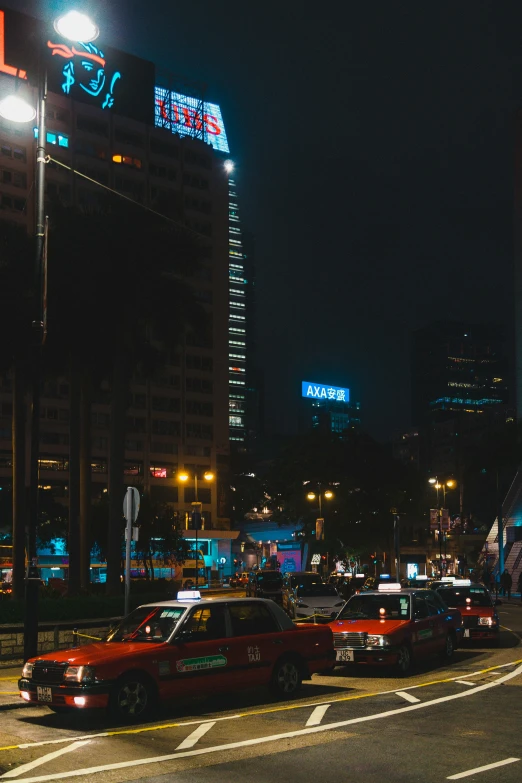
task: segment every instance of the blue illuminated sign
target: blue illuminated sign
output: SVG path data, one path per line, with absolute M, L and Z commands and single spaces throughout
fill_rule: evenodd
M 220 107 L 215 104 L 200 101 L 196 98 L 188 96 L 157 86 L 155 86 L 155 126 L 169 129 L 174 133 L 181 136 L 194 135 L 193 130 L 203 131 L 205 140 L 215 149 L 226 153 L 230 152 Z
M 348 403 L 350 398 L 349 389 L 341 387 L 336 387 L 304 381 L 302 383 L 302 397 L 310 399 L 343 402 Z
M 114 90 L 117 83 L 121 78 L 121 74 L 119 70 L 110 71 L 107 67 L 106 59 L 104 53 L 92 43 L 80 43 L 70 46 L 65 44 L 48 41 L 47 45 L 51 51 L 52 55 L 66 60 L 62 70 L 62 78 L 61 89 L 68 96 L 76 86 L 93 99 L 97 99 L 102 109 L 111 108 L 114 104 Z

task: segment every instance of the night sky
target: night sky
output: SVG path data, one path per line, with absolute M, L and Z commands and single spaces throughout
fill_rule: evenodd
M 350 387 L 361 405 L 362 425 L 381 441 L 410 426 L 409 342 L 411 330 L 440 318 L 512 323 L 512 193 L 513 115 L 522 98 L 522 3 L 509 0 L 443 0 L 436 3 L 375 0 L 307 4 L 293 0 L 266 0 L 262 3 L 158 0 L 102 0 L 81 6 L 95 14 L 105 43 L 154 61 L 158 66 L 208 84 L 207 98 L 221 105 L 236 172 L 244 225 L 257 239 L 259 356 L 265 373 L 267 425 L 278 430 L 291 431 L 302 379 Z M 0 4 L 42 17 L 72 6 L 64 0 L 9 0 Z

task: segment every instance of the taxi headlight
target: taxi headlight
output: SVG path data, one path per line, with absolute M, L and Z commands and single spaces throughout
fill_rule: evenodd
M 31 679 L 34 666 L 34 663 L 30 662 L 26 662 L 23 667 L 22 676 L 24 678 Z
M 491 626 L 497 623 L 496 622 L 493 617 L 480 617 L 479 620 L 479 625 Z
M 92 682 L 95 678 L 95 671 L 93 667 L 87 666 L 69 666 L 66 671 L 64 677 L 64 682 L 70 682 L 81 683 Z
M 367 646 L 376 647 L 383 647 L 391 645 L 389 639 L 387 636 L 379 635 L 367 635 Z

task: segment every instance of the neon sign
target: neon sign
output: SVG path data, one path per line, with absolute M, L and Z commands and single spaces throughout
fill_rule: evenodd
M 302 383 L 302 397 L 312 399 L 341 402 L 348 403 L 350 398 L 349 388 L 330 386 L 304 381 Z
M 4 11 L 0 10 L 0 72 L 1 72 L 24 79 L 27 79 L 27 74 L 25 70 L 22 70 L 10 65 L 6 64 L 5 59 L 5 45 L 6 41 L 5 36 L 5 15 Z
M 221 111 L 218 105 L 201 101 L 193 97 L 183 95 L 161 87 L 155 86 L 155 126 L 169 129 L 174 133 L 181 136 L 192 135 L 194 130 L 203 132 L 205 140 L 215 149 L 222 152 L 230 152 Z
M 106 62 L 104 53 L 92 43 L 80 43 L 70 46 L 64 44 L 48 42 L 47 46 L 52 50 L 52 55 L 61 57 L 67 60 L 63 67 L 62 73 L 64 81 L 61 85 L 62 91 L 67 95 L 71 94 L 71 89 L 76 85 L 88 95 L 94 98 L 99 98 L 101 109 L 110 108 L 114 105 L 114 88 L 117 82 L 121 77 L 121 73 L 117 70 L 108 78 L 106 72 Z

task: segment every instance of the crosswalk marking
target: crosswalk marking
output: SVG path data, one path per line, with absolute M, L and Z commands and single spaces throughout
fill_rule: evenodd
M 4 778 L 15 778 L 37 767 L 63 755 L 84 746 L 90 742 L 90 740 L 81 741 L 75 742 L 68 746 L 52 752 L 7 772 L 0 777 Z
M 397 690 L 396 695 L 400 696 L 410 703 L 417 703 L 421 701 L 420 699 L 407 692 L 403 691 L 398 691 Z
M 197 728 L 175 749 L 177 750 L 181 750 L 193 747 L 199 740 L 205 734 L 215 725 L 216 721 L 212 721 L 214 722 L 206 723 L 201 725 Z
M 317 706 L 312 712 L 310 716 L 305 725 L 308 726 L 315 726 L 320 724 L 324 716 L 330 705 L 330 704 Z

